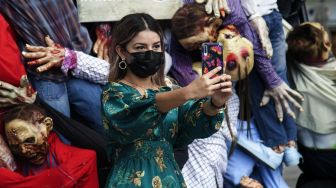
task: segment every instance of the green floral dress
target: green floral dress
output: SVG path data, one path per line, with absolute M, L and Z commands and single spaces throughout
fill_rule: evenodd
M 220 128 L 224 115 L 223 113 L 218 113 L 218 115 L 211 117 L 203 113 L 202 108 L 206 99 L 196 100 L 190 100 L 180 107 L 173 109 L 166 113 L 160 113 L 157 108 L 155 101 L 155 95 L 160 92 L 170 91 L 170 87 L 162 87 L 158 90 L 146 90 L 145 95 L 141 95 L 137 90 L 125 84 L 113 82 L 108 84 L 104 89 L 102 103 L 103 101 L 104 126 L 107 131 L 109 138 L 109 150 L 114 162 L 113 168 L 108 178 L 107 187 L 122 187 L 167 188 L 165 187 L 173 188 L 186 187 L 180 170 L 173 156 L 173 146 L 176 147 L 187 145 L 197 138 L 203 138 L 208 137 L 214 133 Z

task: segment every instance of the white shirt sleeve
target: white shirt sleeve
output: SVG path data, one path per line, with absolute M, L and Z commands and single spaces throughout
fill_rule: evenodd
M 77 66 L 72 71 L 71 69 L 71 73 L 74 77 L 90 81 L 96 83 L 105 85 L 108 81 L 110 66 L 110 64 L 104 60 L 88 55 L 82 52 L 75 51 L 77 58 Z
M 250 19 L 248 20 L 250 20 L 257 16 L 261 16 L 260 15 L 257 10 L 258 10 L 257 7 L 256 2 L 253 0 L 241 0 L 241 4 L 246 16 Z

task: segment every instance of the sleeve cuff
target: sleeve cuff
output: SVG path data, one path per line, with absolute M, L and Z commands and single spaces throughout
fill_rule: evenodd
M 68 75 L 68 71 L 71 70 L 75 69 L 77 66 L 77 57 L 76 52 L 67 48 L 65 48 L 65 57 L 63 61 L 63 63 L 61 67 L 62 72 L 66 75 Z
M 249 15 L 248 20 L 251 21 L 258 17 L 262 17 L 261 16 L 260 14 L 254 14 L 250 16 Z

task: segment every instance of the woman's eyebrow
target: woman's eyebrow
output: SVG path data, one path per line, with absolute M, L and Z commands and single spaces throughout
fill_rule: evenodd
M 136 43 L 133 45 L 148 45 L 145 43 Z

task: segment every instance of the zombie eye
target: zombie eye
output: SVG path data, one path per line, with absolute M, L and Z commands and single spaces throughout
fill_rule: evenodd
M 226 62 L 226 68 L 230 71 L 232 71 L 236 69 L 238 65 L 237 60 L 238 59 L 236 55 L 232 53 L 228 54 L 228 55 L 226 59 L 227 64 Z
M 26 143 L 35 143 L 35 138 L 34 137 L 30 137 L 28 138 L 23 142 Z
M 233 37 L 233 35 L 228 34 L 224 34 L 224 37 L 227 39 L 232 39 Z
M 229 71 L 233 71 L 237 66 L 237 62 L 233 60 L 231 60 L 227 62 L 227 67 Z

